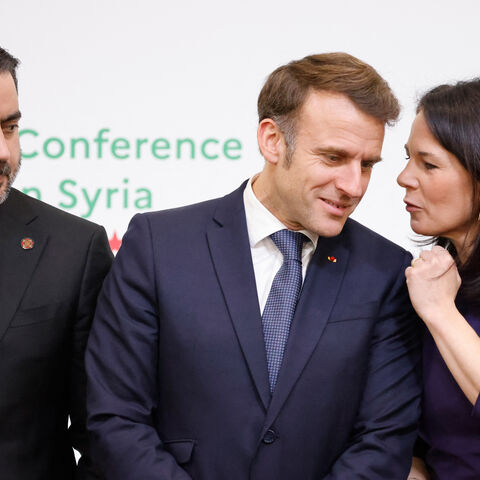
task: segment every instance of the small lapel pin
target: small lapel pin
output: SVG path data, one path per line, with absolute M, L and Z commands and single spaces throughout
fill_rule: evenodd
M 32 238 L 26 237 L 21 240 L 20 244 L 22 248 L 22 249 L 26 250 L 33 249 L 34 246 L 34 242 Z
M 332 256 L 328 256 L 327 258 L 330 262 L 334 263 L 338 262 L 337 261 L 336 257 Z

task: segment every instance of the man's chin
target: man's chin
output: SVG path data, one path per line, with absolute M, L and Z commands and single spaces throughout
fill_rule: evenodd
M 7 199 L 12 187 L 12 185 L 20 169 L 21 163 L 21 157 L 20 157 L 17 164 L 16 168 L 7 175 L 0 175 L 0 205 Z
M 11 185 L 9 183 L 3 182 L 1 183 L 0 184 L 0 204 L 1 204 L 7 200 L 5 199 L 7 199 L 11 189 Z
M 345 225 L 346 219 L 344 219 L 334 222 L 328 222 L 328 224 L 324 224 L 320 226 L 317 231 L 318 235 L 322 237 L 334 237 L 339 235 L 342 231 Z

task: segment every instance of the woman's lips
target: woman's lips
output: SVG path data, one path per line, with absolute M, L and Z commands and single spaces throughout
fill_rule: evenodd
M 404 202 L 406 205 L 406 210 L 411 213 L 413 212 L 420 211 L 421 209 L 421 207 L 417 205 L 406 200 L 404 200 Z

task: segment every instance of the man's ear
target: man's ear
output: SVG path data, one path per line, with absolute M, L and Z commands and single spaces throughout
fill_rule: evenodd
M 261 152 L 266 161 L 272 164 L 277 164 L 284 156 L 286 149 L 286 145 L 284 137 L 277 125 L 272 119 L 266 118 L 260 122 L 257 131 L 257 140 Z

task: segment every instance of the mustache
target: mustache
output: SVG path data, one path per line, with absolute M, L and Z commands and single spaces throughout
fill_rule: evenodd
M 12 173 L 12 169 L 11 167 L 6 161 L 2 160 L 1 162 L 0 160 L 0 175 L 10 177 Z

